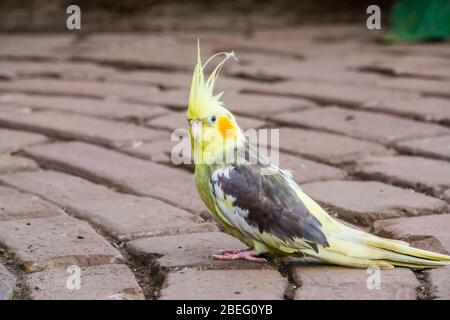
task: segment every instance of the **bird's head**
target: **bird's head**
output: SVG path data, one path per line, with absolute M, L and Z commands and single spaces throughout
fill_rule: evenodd
M 220 99 L 223 93 L 214 94 L 214 86 L 223 65 L 228 59 L 235 56 L 233 52 L 225 52 L 217 54 L 208 59 L 206 63 L 202 65 L 200 54 L 200 49 L 198 49 L 198 57 L 196 66 L 193 75 L 188 104 L 187 117 L 189 123 L 192 146 L 195 150 L 200 150 L 203 154 L 208 153 L 211 157 L 213 152 L 218 149 L 222 149 L 229 142 L 242 139 L 242 133 L 232 113 L 226 109 Z M 215 58 L 220 56 L 224 56 L 221 62 L 216 66 L 207 79 L 205 79 L 204 70 L 207 64 Z

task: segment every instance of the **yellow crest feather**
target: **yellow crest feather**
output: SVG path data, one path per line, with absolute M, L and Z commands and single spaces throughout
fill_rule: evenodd
M 198 40 L 198 48 L 197 63 L 193 73 L 193 75 L 190 92 L 187 115 L 189 119 L 198 119 L 202 118 L 202 114 L 206 114 L 208 110 L 217 106 L 221 106 L 220 98 L 224 92 L 214 95 L 214 85 L 225 62 L 231 57 L 236 58 L 234 51 L 228 52 L 224 52 L 218 53 L 209 58 L 206 63 L 202 65 L 200 53 L 200 45 Z M 224 59 L 216 66 L 210 75 L 207 80 L 205 80 L 204 73 L 204 69 L 209 62 L 220 55 L 225 55 Z

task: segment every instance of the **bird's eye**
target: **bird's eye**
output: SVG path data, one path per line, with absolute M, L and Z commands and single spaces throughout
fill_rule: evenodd
M 212 117 L 211 115 L 210 122 L 212 122 L 212 123 L 216 121 L 216 117 L 214 114 Z

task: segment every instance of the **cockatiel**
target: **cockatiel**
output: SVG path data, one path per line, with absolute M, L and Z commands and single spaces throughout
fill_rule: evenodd
M 243 250 L 223 249 L 212 258 L 224 260 L 244 259 L 259 262 L 267 261 L 261 256 L 275 257 L 283 256 L 312 257 L 338 265 L 363 268 L 376 266 L 385 269 L 401 266 L 416 268 L 423 268 L 450 265 L 450 256 L 411 247 L 406 242 L 381 238 L 345 225 L 332 217 L 305 193 L 301 189 L 287 172 L 282 170 L 256 154 L 248 143 L 239 127 L 233 114 L 226 109 L 220 99 L 222 93 L 214 95 L 214 86 L 223 65 L 228 58 L 233 57 L 233 52 L 213 55 L 203 66 L 200 57 L 200 49 L 198 49 L 198 60 L 193 75 L 187 113 L 194 156 L 196 185 L 201 198 L 223 229 L 246 244 L 249 249 Z M 219 56 L 224 56 L 223 60 L 218 64 L 206 80 L 203 69 L 210 61 Z M 229 153 L 232 157 L 226 158 Z

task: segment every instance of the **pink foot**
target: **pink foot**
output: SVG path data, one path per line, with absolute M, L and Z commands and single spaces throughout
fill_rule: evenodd
M 222 249 L 217 251 L 217 255 L 232 254 L 238 254 L 236 253 L 252 250 L 249 248 L 245 249 Z
M 251 249 L 223 249 L 218 251 L 218 254 L 212 256 L 214 259 L 219 260 L 233 260 L 242 259 L 250 261 L 262 263 L 268 261 L 264 258 L 259 258 L 256 256 L 260 255 L 255 251 Z

